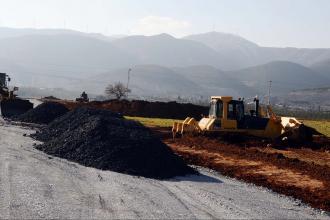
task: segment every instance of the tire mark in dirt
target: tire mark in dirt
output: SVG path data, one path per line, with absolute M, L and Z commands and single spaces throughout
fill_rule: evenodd
M 148 201 L 152 206 L 156 207 L 157 211 L 158 210 L 164 209 L 150 196 L 150 193 L 144 191 L 137 187 L 128 185 L 129 184 L 122 184 L 122 187 L 125 188 L 125 192 L 131 192 L 135 194 L 140 194 L 144 201 Z M 136 218 L 141 217 L 141 214 L 135 210 L 129 210 L 131 211 L 137 216 L 133 217 Z M 121 198 L 120 197 L 120 202 L 121 204 L 125 204 L 125 201 Z
M 210 195 L 206 193 L 204 194 L 206 195 L 202 196 L 204 199 L 196 199 L 196 197 L 192 196 L 190 192 L 190 191 L 187 190 L 179 186 L 175 185 L 173 186 L 179 191 L 183 192 L 186 197 L 187 195 L 188 199 L 185 200 L 188 201 L 192 201 L 188 203 L 198 210 L 204 212 L 209 215 L 209 217 L 213 218 L 217 218 L 217 217 L 211 214 L 211 212 L 207 210 L 210 210 L 210 207 L 201 203 L 195 202 L 198 201 L 205 201 L 205 199 L 205 198 L 209 197 L 210 197 Z M 231 202 L 227 202 L 225 205 L 221 203 L 219 204 L 218 199 L 219 198 L 224 197 L 222 196 L 218 197 L 214 197 L 210 199 L 215 202 L 216 204 L 221 206 L 230 211 L 231 215 L 233 211 L 238 212 L 239 216 L 247 216 L 250 214 L 246 212 L 245 212 L 239 208 L 239 207 L 232 204 Z M 201 193 L 199 192 L 195 195 L 200 196 Z M 211 209 L 215 214 L 216 210 L 212 210 L 213 209 Z M 191 192 L 197 192 L 197 189 L 196 191 L 192 190 Z M 198 189 L 198 191 L 201 191 L 203 189 Z M 207 201 L 209 201 L 211 200 L 208 198 Z
M 183 206 L 190 214 L 194 216 L 194 218 L 197 218 L 193 211 L 188 205 L 189 205 L 201 212 L 202 212 L 208 216 L 210 218 L 216 219 L 217 217 L 213 215 L 209 212 L 199 207 L 191 202 L 192 201 L 193 201 L 196 199 L 191 197 L 191 200 L 184 200 L 178 197 L 176 193 L 172 191 L 169 187 L 160 182 L 156 183 L 154 182 L 149 183 L 164 190 L 173 198 L 179 202 L 179 204 Z M 186 191 L 184 195 L 188 196 Z
M 235 201 L 230 197 L 228 197 L 222 194 L 217 193 L 203 189 L 200 189 L 201 193 L 205 194 L 207 196 L 205 197 L 212 196 L 213 200 L 215 198 L 216 203 L 224 207 L 232 212 L 234 211 L 239 213 L 240 216 L 248 216 L 249 214 L 249 218 L 254 218 L 256 219 L 260 216 L 256 215 L 251 216 L 251 212 L 249 209 L 250 212 L 245 212 L 247 211 L 243 210 L 241 206 L 235 204 Z
M 98 174 L 98 177 L 99 181 L 102 181 L 100 182 L 104 181 L 102 176 L 100 175 L 102 174 Z

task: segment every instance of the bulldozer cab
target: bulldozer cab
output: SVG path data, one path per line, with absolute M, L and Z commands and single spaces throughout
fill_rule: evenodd
M 212 96 L 210 105 L 209 118 L 215 119 L 214 124 L 214 128 L 217 129 L 236 129 L 239 124 L 243 121 L 244 117 L 244 104 L 242 100 L 232 100 L 232 97 L 226 96 Z

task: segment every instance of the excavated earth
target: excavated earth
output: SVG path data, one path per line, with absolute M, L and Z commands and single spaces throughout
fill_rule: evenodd
M 76 108 L 80 106 L 85 106 L 97 108 L 102 109 L 106 109 L 128 116 L 149 117 L 160 118 L 184 119 L 188 116 L 196 118 L 198 121 L 201 117 L 201 114 L 208 114 L 208 107 L 191 104 L 185 104 L 174 102 L 151 102 L 139 100 L 134 100 L 130 101 L 124 100 L 95 101 L 86 103 L 73 102 L 69 101 L 62 101 L 64 100 L 58 102 L 62 102 L 67 108 L 72 109 Z
M 193 169 L 186 165 L 180 157 L 173 153 L 171 149 L 151 133 L 149 129 L 137 122 L 124 119 L 119 114 L 106 110 L 95 109 L 83 107 L 79 107 L 56 119 L 38 132 L 31 136 L 44 143 L 35 147 L 51 155 L 52 155 L 70 160 L 88 166 L 104 170 L 110 170 L 122 173 L 158 179 L 170 178 L 175 176 L 196 173 Z
M 279 193 L 294 197 L 307 203 L 314 207 L 330 211 L 330 141 L 329 139 L 319 140 L 315 143 L 311 145 L 301 146 L 276 146 L 267 141 L 253 138 L 229 137 L 222 138 L 210 137 L 187 137 L 172 139 L 169 129 L 159 128 L 153 128 L 156 134 L 162 137 L 163 141 L 175 152 L 184 158 L 187 163 L 201 166 L 213 169 L 225 175 L 266 187 L 271 189 Z

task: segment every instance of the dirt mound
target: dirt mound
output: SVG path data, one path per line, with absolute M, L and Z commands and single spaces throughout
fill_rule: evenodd
M 25 100 L 18 98 L 14 99 L 5 99 L 0 102 L 1 108 L 1 115 L 6 118 L 13 118 L 25 113 L 31 109 L 33 108 L 33 102 L 32 104 L 29 100 Z
M 119 115 L 110 111 L 82 107 L 74 110 L 55 120 L 42 130 L 33 135 L 38 140 L 44 141 L 44 143 L 35 147 L 49 154 L 77 162 L 83 165 L 105 170 L 110 170 L 128 174 L 161 179 L 185 174 L 194 173 L 194 171 L 184 163 L 182 159 L 172 152 L 160 139 L 155 137 L 149 130 L 137 122 L 124 119 Z
M 129 116 L 147 117 L 160 118 L 185 119 L 187 117 L 193 117 L 197 119 L 197 120 L 201 119 L 201 114 L 208 115 L 208 107 L 191 104 L 185 104 L 174 102 L 151 102 L 139 100 L 134 100 L 130 101 L 124 100 L 110 100 L 108 101 L 95 101 L 87 103 L 63 102 L 68 108 L 73 109 L 79 106 L 85 106 L 103 109 L 107 109 L 116 112 Z
M 46 96 L 41 99 L 45 100 L 60 100 L 60 99 L 54 96 Z
M 25 113 L 14 118 L 14 120 L 31 123 L 42 124 L 47 124 L 54 120 L 54 119 L 63 115 L 69 111 L 64 105 L 56 102 L 46 102 L 39 105 L 35 108 L 30 110 Z

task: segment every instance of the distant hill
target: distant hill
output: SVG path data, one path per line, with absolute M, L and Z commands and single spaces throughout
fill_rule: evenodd
M 262 47 L 237 35 L 229 34 L 218 32 L 211 32 L 195 35 L 191 35 L 184 38 L 189 39 L 198 42 L 202 43 L 212 48 L 222 55 L 227 57 L 227 59 L 232 60 L 232 59 L 236 62 L 232 63 L 230 69 L 238 69 L 245 68 L 251 66 L 259 65 L 274 61 L 285 61 L 294 62 L 303 65 L 308 66 L 318 62 L 320 62 L 330 58 L 330 49 L 320 49 L 288 48 L 284 48 Z
M 330 59 L 325 60 L 320 62 L 315 63 L 309 67 L 312 69 L 312 70 L 329 79 L 330 79 Z
M 108 37 L 101 34 L 58 29 L 24 29 L 0 28 L 0 72 L 6 72 L 12 76 L 11 85 L 42 88 L 61 88 L 72 91 L 89 90 L 93 93 L 98 94 L 103 93 L 105 86 L 109 83 L 118 81 L 127 82 L 127 69 L 132 68 L 131 88 L 139 95 L 172 96 L 207 96 L 216 94 L 221 95 L 248 96 L 267 93 L 269 79 L 273 81 L 272 90 L 273 94 L 284 94 L 294 90 L 320 87 L 329 85 L 330 65 L 330 49 L 311 49 L 262 47 L 239 36 L 215 32 L 193 35 L 179 39 L 166 34 L 151 36 L 118 36 Z
M 173 70 L 202 87 L 204 92 L 206 96 L 217 95 L 239 96 L 256 94 L 256 90 L 250 88 L 245 85 L 240 81 L 225 72 L 215 68 L 211 66 L 207 66 L 203 65 L 204 66 L 197 66 L 181 67 L 172 68 Z
M 0 27 L 0 39 L 16 37 L 20 37 L 30 35 L 73 35 L 78 36 L 89 37 L 94 38 L 99 40 L 110 41 L 123 37 L 124 36 L 118 35 L 110 36 L 106 36 L 102 34 L 96 33 L 86 33 L 78 31 L 67 29 L 45 29 L 25 28 L 16 28 Z
M 330 81 L 326 78 L 308 68 L 298 64 L 290 62 L 284 61 L 276 61 L 265 64 L 236 71 L 230 72 L 230 75 L 243 82 L 246 86 L 257 89 L 261 94 L 266 94 L 268 90 L 268 81 L 272 80 L 272 92 L 276 94 L 282 94 L 297 89 L 312 88 L 329 85 Z
M 227 69 L 238 69 L 244 67 L 256 65 L 259 61 L 257 60 L 259 59 L 258 52 L 259 46 L 256 44 L 243 38 L 236 35 L 224 33 L 214 32 L 210 32 L 208 33 L 192 35 L 186 37 L 183 39 L 187 39 L 202 43 L 206 45 L 215 50 L 224 57 L 228 57 L 228 59 L 233 60 L 229 65 Z
M 125 66 L 136 63 L 136 59 L 108 42 L 87 37 L 74 35 L 31 35 L 1 39 L 0 42 L 0 62 L 5 68 L 1 71 L 6 71 L 10 74 L 18 75 L 19 79 L 13 79 L 23 83 L 21 79 L 30 78 L 26 83 L 29 83 L 34 80 L 34 84 L 38 86 L 56 84 L 63 81 L 62 77 L 66 80 L 73 78 L 81 78 L 114 68 Z
M 161 96 L 169 96 L 190 95 L 201 95 L 203 90 L 195 83 L 187 79 L 183 76 L 168 68 L 160 66 L 154 65 L 141 65 L 139 66 L 134 66 L 130 76 L 130 82 L 129 87 L 132 91 L 132 94 L 138 95 Z M 84 87 L 91 91 L 95 93 L 103 93 L 106 86 L 111 83 L 121 82 L 126 85 L 127 81 L 128 68 L 120 68 L 97 75 L 92 78 L 85 81 Z
M 177 66 L 204 65 L 211 65 L 217 67 L 227 67 L 228 59 L 207 46 L 201 43 L 189 40 L 175 38 L 167 34 L 162 34 L 148 37 L 146 36 L 132 36 L 112 41 L 112 44 L 138 58 L 141 64 L 153 64 L 170 67 Z
M 144 96 L 153 96 L 178 97 L 204 97 L 206 98 L 212 95 L 223 95 L 242 96 L 255 94 L 255 90 L 250 88 L 228 75 L 224 72 L 210 66 L 197 66 L 168 68 L 155 65 L 142 65 L 140 66 L 134 66 L 130 75 L 130 87 L 132 90 L 132 94 Z M 122 82 L 126 84 L 127 80 L 127 74 L 128 68 L 114 70 L 100 74 L 87 81 L 86 79 L 84 86 L 86 88 L 94 93 L 102 93 L 104 89 L 109 83 Z
M 265 47 L 261 47 L 258 53 L 260 58 L 260 62 L 262 63 L 281 60 L 286 61 L 297 63 L 305 66 L 309 66 L 315 63 L 330 59 L 330 49 L 316 49 L 294 48 L 279 48 Z

